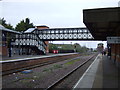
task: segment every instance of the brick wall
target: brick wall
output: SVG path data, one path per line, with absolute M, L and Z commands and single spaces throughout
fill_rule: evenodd
M 7 56 L 8 52 L 7 51 L 7 47 L 5 46 L 0 46 L 0 55 Z
M 111 47 L 111 58 L 118 67 L 120 67 L 120 44 L 112 44 Z
M 45 49 L 46 49 L 46 53 L 49 53 L 49 41 L 45 41 L 46 46 L 47 45 Z M 39 29 L 48 29 L 50 27 L 46 26 L 35 26 Z

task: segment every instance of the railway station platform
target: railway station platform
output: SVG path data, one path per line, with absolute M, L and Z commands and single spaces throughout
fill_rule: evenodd
M 116 65 L 115 67 L 115 63 L 113 63 L 111 59 L 108 56 L 99 54 L 98 55 L 94 61 L 85 72 L 83 75 L 76 84 L 73 88 L 74 88 L 74 90 L 78 89 L 79 87 L 79 90 L 80 90 L 84 88 L 94 89 L 99 88 L 103 89 L 108 88 L 113 88 L 118 90 L 118 89 L 120 90 L 120 71 Z
M 62 56 L 66 55 L 79 54 L 77 53 L 64 53 L 56 54 L 50 53 L 46 55 L 15 55 L 11 57 L 5 56 L 1 56 L 0 64 L 2 62 L 9 62 L 16 61 L 25 60 L 34 59 L 45 58 L 49 57 Z

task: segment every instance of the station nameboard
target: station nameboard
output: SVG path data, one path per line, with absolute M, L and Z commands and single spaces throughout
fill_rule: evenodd
M 120 37 L 107 37 L 107 43 L 112 44 L 120 44 Z

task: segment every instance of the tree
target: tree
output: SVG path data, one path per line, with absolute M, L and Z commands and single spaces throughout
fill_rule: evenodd
M 81 48 L 81 52 L 84 53 L 85 53 L 89 50 L 88 49 L 86 46 L 82 46 Z
M 57 50 L 58 49 L 56 44 L 51 44 L 53 43 L 49 44 L 49 49 L 52 50 Z
M 74 50 L 75 48 L 76 52 L 81 52 L 81 48 L 80 44 L 76 43 L 74 45 Z
M 13 26 L 11 24 L 7 24 L 5 19 L 3 18 L 1 19 L 0 17 L 0 24 L 4 26 L 5 28 L 9 29 L 14 30 Z
M 21 22 L 17 24 L 15 28 L 16 31 L 21 31 L 19 32 L 24 31 L 25 31 L 30 28 L 33 28 L 34 27 L 33 23 L 30 23 L 30 19 L 28 18 L 24 19 L 26 20 L 19 21 Z

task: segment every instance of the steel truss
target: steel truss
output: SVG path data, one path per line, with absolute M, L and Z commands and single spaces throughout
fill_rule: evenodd
M 46 45 L 43 41 L 38 38 L 40 37 L 36 37 L 38 36 L 32 33 L 24 33 L 22 34 L 17 34 L 16 36 L 15 45 L 16 45 L 20 46 L 18 45 L 23 46 L 36 46 L 37 48 L 45 53 L 46 53 L 45 46 L 46 48 Z
M 38 35 L 41 40 L 48 40 L 46 41 L 55 40 L 93 40 L 94 38 L 93 37 L 87 28 L 59 28 L 57 29 L 37 29 L 32 32 L 37 35 Z

